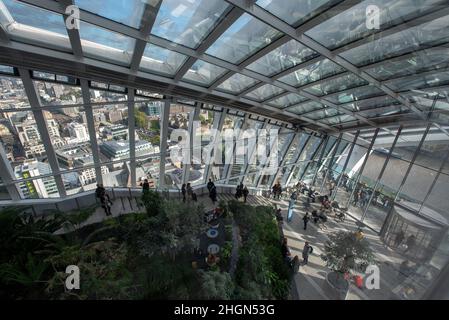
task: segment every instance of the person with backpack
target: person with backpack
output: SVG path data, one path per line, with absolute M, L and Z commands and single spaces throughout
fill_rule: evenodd
M 306 240 L 302 253 L 303 261 L 303 265 L 307 265 L 308 264 L 308 260 L 309 254 L 311 254 L 313 251 L 312 245 L 311 247 L 307 241 Z
M 304 230 L 307 230 L 307 223 L 308 223 L 310 219 L 309 214 L 307 211 L 304 217 L 303 216 Z

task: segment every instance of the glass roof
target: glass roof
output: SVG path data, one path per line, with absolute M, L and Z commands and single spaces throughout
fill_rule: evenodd
M 294 40 L 290 40 L 290 41 L 281 46 L 273 51 L 252 63 L 247 68 L 253 71 L 269 76 L 276 74 L 286 69 L 293 67 L 298 64 L 319 55 L 312 50 L 302 45 Z
M 243 75 L 238 73 L 236 73 L 228 79 L 223 82 L 218 86 L 217 85 L 217 89 L 230 92 L 236 94 L 238 94 L 248 88 L 258 83 L 258 81 L 252 78 Z
M 137 29 L 140 27 L 140 23 L 144 12 L 145 2 L 140 0 L 108 0 L 107 2 L 96 0 L 75 0 L 74 3 L 76 5 L 81 9 L 88 11 L 108 19 L 110 19 Z M 146 2 L 151 4 L 151 1 Z
M 245 96 L 245 97 L 256 100 L 260 101 L 265 100 L 283 92 L 284 90 L 278 87 L 268 84 L 266 84 L 252 91 L 246 95 Z
M 28 1 L 0 0 L 0 25 L 11 41 L 0 45 L 33 54 L 34 46 L 38 46 L 42 57 L 57 57 L 59 64 L 66 58 L 72 62 L 79 59 L 72 54 L 80 54 L 87 59 L 78 61 L 90 67 L 108 69 L 157 82 L 159 87 L 172 85 L 173 93 L 183 95 L 183 87 L 225 104 L 234 101 L 242 103 L 242 107 L 254 106 L 253 111 L 266 108 L 264 115 L 274 107 L 290 112 L 287 121 L 304 123 L 302 119 L 291 114 L 304 115 L 305 120 L 313 129 L 353 121 L 352 117 L 341 112 L 346 110 L 360 113 L 364 119 L 403 114 L 409 119 L 414 119 L 410 114 L 429 122 L 418 110 L 430 111 L 432 98 L 429 94 L 449 85 L 449 8 L 447 0 L 369 0 L 355 1 L 329 0 L 257 0 L 252 7 L 235 7 L 232 1 L 214 0 L 74 0 L 74 4 L 82 10 L 79 32 L 69 32 L 63 18 L 63 6 L 55 1 Z M 380 29 L 367 29 L 366 9 L 369 4 L 380 8 Z M 447 110 L 447 95 L 441 95 L 432 108 L 441 113 Z M 408 100 L 420 110 L 402 105 L 395 93 Z M 370 77 L 380 81 L 385 88 L 371 82 Z M 429 118 L 445 121 L 444 115 Z M 79 44 L 83 52 L 71 49 Z M 292 34 L 292 28 L 298 28 L 298 35 Z M 316 42 L 313 47 L 304 38 Z M 274 117 L 284 117 L 286 113 L 278 113 Z M 368 125 L 361 117 L 359 124 Z
M 332 0 L 327 0 L 299 1 L 292 1 L 288 2 L 283 0 L 259 0 L 255 3 L 261 7 L 278 17 L 289 24 L 295 26 L 309 18 L 320 11 L 319 8 L 327 7 L 331 4 L 339 1 Z
M 346 70 L 328 59 L 324 59 L 302 69 L 297 70 L 278 79 L 283 82 L 284 82 L 293 86 L 301 86 L 313 82 L 317 81 L 326 77 L 334 75 Z
M 379 16 L 382 17 L 379 27 L 384 28 L 392 24 L 400 23 L 418 17 L 424 12 L 428 11 L 435 8 L 437 4 L 441 4 L 445 2 L 440 0 L 380 0 L 374 1 L 370 0 L 366 0 L 337 15 L 306 32 L 306 34 L 327 47 L 331 49 L 338 47 L 371 34 L 373 31 L 367 28 L 367 21 L 366 12 L 368 5 L 375 4 L 379 9 Z
M 281 36 L 282 33 L 259 20 L 245 13 L 223 33 L 220 37 L 206 52 L 206 53 L 232 63 L 238 63 L 247 58 L 252 54 L 264 47 Z
M 197 60 L 187 73 L 185 75 L 182 80 L 184 80 L 206 86 L 210 85 L 213 81 L 224 73 L 226 69 L 208 63 L 201 60 Z
M 174 76 L 178 70 L 187 58 L 187 56 L 148 43 L 144 51 L 142 59 L 140 65 L 140 69 L 145 71 L 164 74 Z
M 152 34 L 191 48 L 195 48 L 199 46 L 201 42 L 220 21 L 224 18 L 223 14 L 229 9 L 229 5 L 225 1 L 219 0 L 199 0 L 195 1 L 189 0 L 163 0 L 154 25 L 151 31 Z

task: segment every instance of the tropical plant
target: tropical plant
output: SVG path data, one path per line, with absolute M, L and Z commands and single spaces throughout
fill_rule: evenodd
M 211 271 L 207 271 L 201 270 L 199 272 L 201 281 L 201 285 L 200 298 L 207 299 L 227 300 L 231 299 L 234 288 L 233 282 L 228 272 Z

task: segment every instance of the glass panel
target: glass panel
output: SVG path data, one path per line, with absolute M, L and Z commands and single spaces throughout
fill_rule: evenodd
M 415 205 L 420 205 L 424 200 L 430 188 L 436 177 L 437 172 L 432 170 L 426 169 L 418 165 L 413 165 L 409 174 L 401 191 L 398 195 L 397 201 L 406 201 L 405 206 L 408 206 L 409 201 Z
M 373 4 L 372 1 L 364 1 L 360 3 L 324 22 L 306 32 L 306 34 L 327 47 L 332 49 L 372 34 L 372 30 L 367 28 L 367 16 L 366 12 L 368 5 Z M 438 0 L 378 0 L 374 4 L 379 7 L 379 11 L 381 27 L 383 29 L 397 22 L 401 23 L 419 16 L 430 9 L 434 9 L 435 5 L 443 2 Z
M 341 104 L 351 102 L 355 100 L 367 99 L 372 97 L 384 95 L 385 92 L 373 86 L 365 86 L 363 87 L 357 88 L 326 97 L 326 100 L 336 104 Z
M 339 116 L 327 119 L 321 120 L 319 121 L 325 124 L 334 125 L 343 123 L 348 122 L 355 121 L 358 119 L 354 117 L 349 115 L 341 115 Z
M 135 45 L 136 40 L 127 36 L 102 28 L 93 25 L 82 21 L 80 21 L 80 28 L 79 32 L 81 40 L 82 49 L 85 56 L 123 65 L 128 66 L 130 63 Z
M 22 199 L 54 198 L 59 197 L 59 193 L 57 187 L 54 177 L 50 176 L 51 177 L 43 177 L 25 181 L 17 184 Z M 15 168 L 16 178 L 19 179 L 24 179 L 33 177 L 49 173 L 50 169 L 47 163 L 33 161 L 29 161 L 19 165 Z
M 293 86 L 300 86 L 340 73 L 346 70 L 328 59 L 324 59 L 302 69 L 297 70 L 278 79 L 283 82 L 284 82 Z
M 67 195 L 70 195 L 95 189 L 97 182 L 95 168 L 89 168 L 83 170 L 75 171 L 63 174 L 62 177 Z M 106 166 L 102 166 L 101 169 L 103 175 L 106 175 L 108 173 L 108 169 Z
M 449 83 L 449 74 L 446 70 L 445 72 L 437 72 L 433 74 L 427 73 L 419 76 L 419 74 L 405 78 L 401 78 L 396 80 L 392 80 L 385 83 L 390 88 L 395 91 L 399 91 L 410 90 L 423 87 L 439 86 L 444 85 Z
M 350 62 L 359 66 L 377 62 L 383 59 L 404 54 L 408 52 L 420 50 L 424 46 L 430 42 L 433 46 L 443 43 L 447 43 L 449 39 L 449 22 L 448 24 L 449 17 L 446 16 L 427 23 L 393 34 L 354 48 L 342 53 L 341 56 Z
M 315 120 L 334 116 L 339 114 L 339 113 L 336 109 L 332 108 L 326 108 L 326 109 L 314 112 L 306 115 L 307 118 Z
M 160 122 L 161 108 L 163 108 L 163 102 L 144 102 L 140 103 L 136 103 L 134 110 L 136 134 L 135 133 L 136 140 L 143 140 L 151 143 L 154 147 L 154 152 L 150 149 L 149 151 L 157 153 L 160 146 L 160 132 L 161 124 Z
M 160 182 L 160 155 L 157 156 L 141 158 L 136 161 L 136 181 L 137 185 L 143 184 L 144 180 L 147 178 L 151 189 L 158 187 Z
M 274 96 L 283 92 L 284 90 L 278 87 L 268 84 L 266 84 L 252 91 L 243 97 L 246 97 L 258 101 L 262 101 Z
M 127 101 L 128 99 L 127 95 L 103 90 L 97 90 L 91 89 L 89 90 L 90 92 L 91 102 L 110 102 Z
M 197 1 L 185 0 L 163 0 L 151 32 L 153 34 L 179 44 L 193 48 L 197 48 L 201 42 L 222 19 L 229 6 L 226 2 L 218 0 L 201 0 Z
M 375 108 L 371 110 L 367 110 L 362 112 L 357 113 L 366 118 L 372 118 L 384 116 L 388 116 L 392 115 L 409 113 L 410 109 L 406 107 L 396 105 L 394 106 L 379 108 Z
M 129 174 L 130 171 L 129 166 L 129 161 L 124 161 L 122 162 L 118 162 L 107 166 L 108 170 L 102 171 L 103 186 L 107 187 L 130 187 L 130 183 Z M 137 148 L 137 142 L 136 145 Z
M 236 73 L 218 86 L 217 87 L 218 90 L 228 91 L 229 92 L 237 94 L 258 83 L 258 81 L 252 78 L 243 75 L 238 73 Z
M 36 88 L 37 88 L 41 104 L 44 106 L 55 105 L 59 105 L 82 104 L 83 102 L 82 95 L 80 87 L 63 85 L 64 84 L 51 83 L 38 81 L 34 81 Z
M 0 75 L 0 109 L 13 108 L 17 108 L 17 109 L 30 107 L 30 105 L 21 79 L 14 77 L 9 77 Z
M 312 58 L 318 56 L 314 51 L 304 46 L 295 40 L 290 40 L 290 41 L 277 48 L 254 62 L 246 68 L 267 76 L 271 76 Z
M 0 14 L 0 22 L 13 40 L 16 40 L 32 44 L 42 45 L 53 48 L 71 52 L 71 47 L 62 15 L 17 1 L 9 0 L 0 1 L 0 7 L 5 6 L 7 10 L 4 14 Z
M 219 39 L 206 51 L 206 53 L 227 61 L 233 63 L 237 64 L 249 56 L 267 45 L 282 35 L 279 31 L 256 19 L 245 13 L 221 35 Z
M 449 59 L 449 49 L 445 48 L 431 48 L 413 53 L 412 57 L 398 61 L 397 59 L 391 61 L 387 60 L 383 63 L 374 67 L 366 69 L 365 71 L 380 81 L 388 80 L 390 78 L 415 74 L 427 70 L 432 70 L 446 67 Z
M 430 132 L 428 133 L 424 142 L 421 147 L 416 159 L 415 158 L 415 163 L 424 167 L 439 171 L 441 166 L 443 162 L 446 158 L 448 154 L 449 148 L 449 144 L 448 137 L 438 129 L 434 132 Z
M 297 114 L 301 114 L 319 109 L 323 109 L 325 106 L 322 104 L 315 101 L 310 101 L 303 103 L 293 107 L 286 109 L 288 111 Z
M 338 1 L 328 0 L 300 1 L 300 2 L 280 0 L 259 0 L 255 3 L 261 7 L 283 20 L 289 24 L 294 26 L 298 25 L 322 11 Z
M 267 104 L 272 105 L 279 108 L 283 108 L 306 101 L 308 99 L 300 95 L 292 93 L 289 93 L 289 94 L 273 100 Z
M 184 76 L 183 79 L 184 80 L 202 85 L 208 86 L 215 80 L 226 72 L 226 69 L 217 66 L 203 61 L 201 60 L 197 60 Z
M 140 24 L 144 11 L 145 5 L 152 5 L 157 3 L 157 1 L 126 0 L 108 0 L 106 5 L 105 1 L 91 0 L 74 0 L 75 4 L 82 9 L 123 24 L 128 25 L 137 29 L 140 28 Z
M 425 206 L 438 212 L 444 217 L 449 220 L 449 197 L 447 197 L 447 191 L 449 187 L 449 175 L 444 174 L 440 174 L 427 199 L 424 203 Z
M 181 129 L 188 130 L 189 126 L 189 121 L 191 121 L 194 113 L 194 108 L 182 105 L 175 104 L 171 104 L 168 123 L 168 136 L 167 138 L 168 148 L 165 161 L 165 182 L 168 188 L 175 189 L 180 188 L 183 180 L 183 170 L 182 157 L 181 161 L 177 161 L 174 152 L 178 152 L 182 148 L 179 144 L 187 137 L 172 137 L 171 134 L 175 129 Z
M 146 46 L 139 68 L 144 71 L 155 73 L 170 75 L 172 76 L 176 74 L 176 73 L 187 58 L 186 56 L 173 51 L 156 46 L 148 43 Z
M 355 87 L 368 84 L 365 80 L 353 74 L 347 74 L 342 76 L 335 79 L 329 80 L 325 80 L 322 82 L 312 86 L 305 89 L 304 90 L 309 93 L 321 96 L 330 94 L 336 92 L 346 90 Z
M 391 97 L 387 96 L 382 96 L 384 97 L 380 97 L 371 99 L 370 98 L 362 100 L 357 100 L 352 103 L 345 105 L 345 108 L 355 111 L 362 111 L 376 108 L 380 108 L 391 105 L 398 104 L 400 103 L 395 99 Z
M 13 75 L 14 73 L 14 68 L 10 66 L 0 65 L 0 73 L 10 74 Z

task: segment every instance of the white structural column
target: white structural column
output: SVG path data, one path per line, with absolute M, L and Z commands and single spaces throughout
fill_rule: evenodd
M 30 75 L 30 71 L 26 69 L 19 68 L 19 73 L 23 83 L 36 123 L 43 144 L 45 149 L 49 164 L 53 174 L 60 197 L 66 197 L 66 192 L 59 166 L 52 142 L 48 132 L 46 120 L 42 110 L 41 105 L 36 88 Z
M 94 120 L 93 113 L 93 109 L 91 103 L 90 91 L 88 81 L 84 79 L 80 79 L 81 91 L 83 99 L 84 106 L 84 110 L 86 115 L 87 127 L 90 138 L 90 142 L 91 146 L 92 154 L 95 166 L 96 178 L 97 183 L 102 184 L 103 180 L 101 169 L 101 163 L 99 154 L 99 150 Z
M 249 174 L 252 174 L 249 172 L 252 164 L 256 164 L 257 158 L 257 154 L 258 136 L 258 132 L 256 132 L 256 136 L 253 142 L 250 145 L 250 141 L 248 141 L 248 147 L 247 151 L 248 157 L 247 156 L 248 161 L 246 165 L 245 166 L 244 173 L 244 177 Z M 264 120 L 262 127 L 259 130 L 263 132 L 266 128 L 268 124 L 268 120 Z M 256 173 L 251 173 L 254 174 Z
M 189 140 L 188 147 L 188 163 L 183 163 L 183 168 L 182 183 L 189 183 L 191 164 L 192 166 L 194 151 L 194 136 L 196 133 L 198 126 L 200 113 L 202 104 L 197 102 L 193 111 L 189 115 L 189 122 L 188 129 L 189 137 L 188 135 Z M 201 148 L 201 144 L 199 147 Z M 200 160 L 202 159 L 197 159 Z
M 168 129 L 168 125 L 170 110 L 170 101 L 166 100 L 164 104 L 163 108 L 161 108 L 161 119 L 160 142 L 160 157 L 159 180 L 159 186 L 162 190 L 166 187 L 165 178 L 165 161 L 167 154 L 167 149 Z
M 343 135 L 341 132 L 340 134 L 335 145 L 334 144 L 334 149 L 331 156 L 325 175 L 320 187 L 320 193 L 322 193 L 326 181 L 327 181 L 329 174 L 329 173 L 331 170 L 335 160 L 336 154 L 338 151 L 340 144 L 342 140 Z M 325 165 L 320 163 L 319 165 L 322 167 Z
M 207 183 L 212 173 L 211 166 L 213 167 L 215 162 L 214 160 L 216 156 L 219 152 L 218 148 L 221 143 L 221 135 L 222 129 L 224 122 L 226 109 L 224 109 L 223 112 L 214 111 L 214 119 L 213 130 L 217 130 L 211 142 L 211 149 L 206 152 L 209 152 L 207 159 L 209 159 L 209 162 L 205 164 L 204 175 L 205 179 L 204 182 Z
M 302 162 L 298 163 L 298 161 L 300 158 L 303 151 L 304 151 L 312 137 L 311 135 L 304 132 L 303 132 L 298 139 L 298 145 L 295 153 L 293 156 L 293 161 L 291 162 L 292 166 L 288 173 L 287 172 L 287 177 L 285 181 L 285 186 L 289 185 L 294 171 L 297 167 L 301 165 Z M 303 135 L 304 135 L 308 136 L 304 140 L 302 139 Z M 303 140 L 304 142 L 302 146 L 300 146 L 301 140 Z
M 134 101 L 135 93 L 133 88 L 128 88 L 128 127 L 129 131 L 128 136 L 130 152 L 129 154 L 130 158 L 130 179 L 131 179 L 130 183 L 131 187 L 136 187 L 136 166 L 135 137 L 135 106 Z

